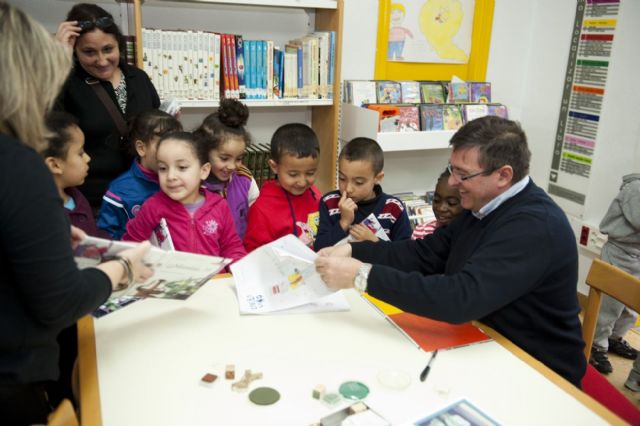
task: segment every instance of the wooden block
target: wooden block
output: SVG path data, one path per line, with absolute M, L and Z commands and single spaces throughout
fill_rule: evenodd
M 367 410 L 368 409 L 367 405 L 362 402 L 358 402 L 358 403 L 351 405 L 348 410 L 350 415 L 356 414 Z
M 313 389 L 312 393 L 312 397 L 315 399 L 320 399 L 324 396 L 326 389 L 324 385 L 320 384 Z
M 210 373 L 206 373 L 201 379 L 202 382 L 208 383 L 212 383 L 216 380 L 218 376 Z
M 235 378 L 235 366 L 232 364 L 230 364 L 226 366 L 225 371 L 225 377 L 227 380 L 231 380 Z

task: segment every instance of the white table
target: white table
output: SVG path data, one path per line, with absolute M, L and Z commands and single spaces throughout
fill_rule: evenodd
M 187 301 L 148 300 L 139 302 L 98 320 L 84 319 L 80 325 L 80 364 L 83 424 L 101 424 L 105 426 L 150 425 L 309 425 L 346 404 L 330 407 L 310 397 L 313 389 L 319 383 L 336 392 L 343 381 L 357 380 L 367 384 L 371 392 L 364 402 L 395 424 L 429 412 L 437 407 L 464 397 L 501 423 L 522 425 L 563 424 L 598 425 L 617 420 L 589 398 L 565 383 L 558 387 L 548 373 L 543 375 L 498 342 L 493 341 L 440 352 L 425 383 L 417 380 L 430 355 L 417 348 L 353 291 L 345 293 L 352 309 L 348 312 L 293 315 L 239 316 L 232 278 L 209 282 Z M 281 392 L 281 400 L 273 406 L 258 406 L 249 401 L 247 394 L 231 391 L 231 381 L 223 379 L 225 364 L 236 364 L 236 378 L 247 369 L 263 372 L 264 377 L 249 387 L 270 386 Z M 409 372 L 413 383 L 403 391 L 387 389 L 378 382 L 377 374 L 384 369 L 397 369 Z M 200 384 L 200 378 L 207 372 L 220 376 L 210 387 Z

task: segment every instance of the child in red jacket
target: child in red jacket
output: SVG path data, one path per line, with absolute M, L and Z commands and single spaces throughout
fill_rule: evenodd
M 269 165 L 277 179 L 265 182 L 256 201 L 249 210 L 247 230 L 243 241 L 248 252 L 288 234 L 293 234 L 312 249 L 318 229 L 320 192 L 314 184 L 316 178 L 319 159 L 319 141 L 313 130 L 305 124 L 291 123 L 279 127 L 272 137 Z
M 227 203 L 220 195 L 201 189 L 201 183 L 209 174 L 211 166 L 208 160 L 208 154 L 203 145 L 198 143 L 190 132 L 174 132 L 165 136 L 158 142 L 156 154 L 159 180 L 161 191 L 147 199 L 136 216 L 128 222 L 123 240 L 140 241 L 148 240 L 160 223 L 161 219 L 165 219 L 176 250 L 223 257 L 238 260 L 244 256 L 246 252 L 237 234 L 233 217 Z

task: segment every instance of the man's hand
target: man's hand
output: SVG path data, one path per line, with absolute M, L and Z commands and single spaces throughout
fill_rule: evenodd
M 379 241 L 379 238 L 366 226 L 362 224 L 356 224 L 351 227 L 349 234 L 357 241 L 366 241 L 366 240 L 370 241 L 375 242 Z
M 354 286 L 354 279 L 358 271 L 363 263 L 353 258 L 348 257 L 318 256 L 315 262 L 316 270 L 320 275 L 322 279 L 328 287 L 335 290 L 353 288 Z
M 351 257 L 352 249 L 351 245 L 347 243 L 341 244 L 336 246 L 328 247 L 322 249 L 318 252 L 318 256 L 323 257 L 329 257 L 327 256 L 336 257 Z
M 347 197 L 346 191 L 343 191 L 338 205 L 340 212 L 340 219 L 339 223 L 342 229 L 347 232 L 354 220 L 357 207 L 356 203 L 352 199 Z

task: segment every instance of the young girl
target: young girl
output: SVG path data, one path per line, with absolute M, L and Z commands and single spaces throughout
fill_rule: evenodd
M 158 167 L 159 182 L 161 190 L 145 201 L 137 215 L 127 223 L 123 240 L 138 241 L 147 240 L 164 217 L 176 250 L 224 257 L 237 260 L 247 254 L 236 232 L 232 214 L 225 200 L 217 194 L 207 191 L 201 190 L 201 182 L 209 175 L 211 167 L 207 159 L 207 152 L 202 145 L 197 143 L 192 134 L 188 132 L 175 132 L 165 136 L 158 142 L 156 154 Z
M 248 108 L 240 102 L 234 99 L 223 99 L 217 111 L 206 117 L 201 125 L 193 134 L 205 145 L 211 165 L 211 172 L 204 184 L 205 188 L 226 198 L 233 215 L 238 235 L 243 238 L 246 231 L 248 210 L 259 194 L 258 187 L 249 170 L 241 164 L 247 147 L 251 141 L 250 135 L 245 128 L 249 115 Z
M 170 115 L 160 110 L 149 110 L 136 116 L 131 123 L 129 137 L 131 148 L 136 156 L 129 170 L 121 175 L 112 182 L 104 196 L 97 222 L 98 227 L 108 232 L 113 239 L 120 239 L 126 230 L 126 223 L 136 215 L 144 201 L 160 189 L 158 182 L 156 156 L 156 148 L 160 137 L 172 132 L 181 131 L 182 127 L 179 121 Z
M 419 224 L 415 228 L 411 238 L 414 240 L 423 238 L 427 235 L 433 233 L 438 227 L 449 224 L 452 220 L 462 212 L 462 207 L 460 203 L 460 195 L 457 189 L 452 187 L 448 183 L 448 179 L 450 175 L 449 171 L 445 170 L 438 179 L 433 200 L 432 206 L 436 219 L 432 221 Z
M 79 126 L 76 118 L 67 113 L 61 112 L 51 112 L 46 121 L 47 126 L 54 136 L 50 138 L 48 147 L 43 153 L 47 165 L 52 174 L 71 224 L 83 230 L 90 235 L 100 237 L 109 238 L 108 234 L 98 229 L 90 206 L 86 198 L 76 187 L 82 185 L 88 173 L 91 158 L 84 150 L 84 135 Z

